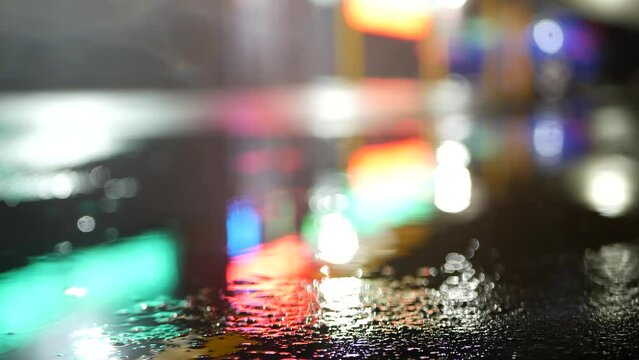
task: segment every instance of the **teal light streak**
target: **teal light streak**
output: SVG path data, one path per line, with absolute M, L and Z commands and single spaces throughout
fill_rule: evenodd
M 104 245 L 84 250 L 78 251 L 67 257 L 56 257 L 50 256 L 38 259 L 26 267 L 8 272 L 0 275 L 0 354 L 29 342 L 39 333 L 62 319 L 71 312 L 82 309 L 98 309 L 125 303 L 136 298 L 154 297 L 158 295 L 173 292 L 178 280 L 178 258 L 177 245 L 173 236 L 166 232 L 150 232 L 142 235 L 122 240 L 118 244 Z M 86 289 L 86 295 L 80 298 L 65 294 L 65 289 L 74 287 Z

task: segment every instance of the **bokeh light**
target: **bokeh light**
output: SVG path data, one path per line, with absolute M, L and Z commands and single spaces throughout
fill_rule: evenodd
M 351 187 L 352 204 L 347 211 L 352 215 L 357 227 L 363 231 L 377 229 L 381 226 L 406 224 L 411 221 L 423 221 L 428 215 L 432 208 L 432 182 L 434 162 L 432 150 L 428 143 L 418 140 L 406 140 L 383 144 L 366 146 L 360 149 L 350 157 L 347 170 Z
M 458 213 L 466 209 L 470 206 L 472 194 L 472 183 L 470 172 L 467 168 L 471 160 L 470 153 L 465 145 L 461 143 L 449 140 L 441 143 L 436 152 L 437 165 L 434 175 L 434 204 L 441 211 L 449 213 Z
M 560 51 L 564 44 L 564 33 L 559 23 L 550 19 L 544 19 L 537 22 L 533 25 L 532 36 L 535 43 L 538 48 L 545 53 L 551 55 Z
M 435 171 L 435 193 L 434 202 L 436 207 L 443 212 L 452 213 L 458 213 L 469 207 L 471 202 L 472 188 L 472 183 L 469 170 L 464 167 L 458 166 L 439 166 Z
M 443 141 L 438 147 L 436 151 L 436 156 L 437 164 L 443 166 L 461 166 L 466 167 L 470 162 L 470 153 L 467 147 L 463 144 L 459 142 L 453 141 Z
M 235 199 L 228 206 L 226 222 L 227 234 L 227 251 L 230 256 L 235 256 L 245 252 L 260 244 L 262 237 L 262 222 L 259 214 L 249 199 Z
M 86 215 L 78 219 L 77 223 L 77 227 L 80 231 L 85 233 L 92 232 L 95 228 L 96 224 L 95 219 L 91 216 Z
M 89 176 L 89 180 L 92 186 L 99 188 L 103 187 L 110 178 L 110 172 L 108 168 L 104 166 L 97 166 L 90 171 Z
M 359 31 L 371 33 L 408 40 L 418 40 L 424 38 L 430 31 L 432 24 L 432 13 L 434 9 L 434 3 L 430 0 L 405 0 L 401 1 L 387 0 L 343 0 L 343 11 L 344 17 L 348 25 Z M 455 3 L 460 1 L 456 0 Z
M 581 182 L 582 196 L 586 204 L 592 209 L 607 217 L 616 217 L 624 215 L 635 205 L 637 192 L 637 188 L 636 181 L 639 167 L 635 161 L 621 155 L 610 155 L 608 156 L 601 156 L 586 160 L 582 166 L 578 176 Z
M 54 251 L 59 254 L 62 255 L 66 255 L 70 254 L 73 250 L 73 247 L 71 242 L 67 241 L 62 241 L 64 242 L 57 243 L 54 247 Z
M 67 198 L 71 195 L 74 190 L 75 186 L 75 180 L 71 174 L 67 173 L 59 173 L 54 176 L 51 182 L 51 192 L 56 198 L 63 199 Z
M 587 180 L 587 198 L 595 208 L 604 215 L 609 216 L 616 216 L 622 214 L 627 208 L 630 203 L 630 185 L 629 180 L 622 173 L 610 170 L 603 170 L 593 173 L 592 177 Z
M 314 84 L 305 95 L 305 105 L 312 111 L 309 113 L 310 119 L 309 126 L 312 134 L 320 138 L 326 138 L 350 136 L 358 132 L 361 126 L 358 116 L 364 107 L 363 100 L 359 94 L 355 92 L 353 86 L 339 81 L 330 81 Z
M 318 258 L 333 264 L 345 264 L 351 261 L 355 255 L 359 247 L 359 240 L 358 235 L 354 226 L 346 217 L 339 213 L 332 213 L 323 215 L 319 219 L 319 227 L 317 235 L 318 249 Z
M 564 143 L 564 128 L 560 118 L 556 115 L 548 114 L 537 121 L 534 126 L 532 139 L 534 150 L 538 157 L 544 162 L 555 163 L 559 161 L 563 151 Z

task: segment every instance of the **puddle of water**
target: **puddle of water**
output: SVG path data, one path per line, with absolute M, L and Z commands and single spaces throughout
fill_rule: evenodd
M 459 253 L 448 254 L 440 270 L 424 267 L 418 276 L 332 277 L 287 276 L 276 278 L 254 276 L 246 280 L 236 279 L 228 284 L 227 291 L 223 294 L 205 291 L 183 300 L 167 299 L 141 303 L 132 308 L 119 311 L 119 320 L 103 328 L 109 338 L 112 352 L 122 357 L 168 359 L 220 357 L 233 355 L 242 358 L 304 358 L 325 357 L 346 358 L 402 354 L 416 357 L 433 355 L 420 344 L 427 334 L 434 335 L 444 329 L 468 333 L 480 328 L 490 313 L 491 292 L 495 285 L 485 274 L 475 268 L 469 259 Z M 430 343 L 437 342 L 436 335 Z

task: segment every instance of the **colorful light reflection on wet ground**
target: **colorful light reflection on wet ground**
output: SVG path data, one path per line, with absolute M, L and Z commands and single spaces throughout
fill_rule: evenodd
M 561 358 L 593 355 L 602 358 L 637 357 L 639 285 L 635 129 L 632 108 L 608 106 L 583 116 L 546 112 L 481 121 L 462 114 L 413 120 L 420 133 L 329 140 L 313 138 L 263 142 L 250 138 L 246 148 L 234 137 L 227 155 L 210 138 L 150 146 L 149 156 L 128 157 L 37 178 L 51 190 L 47 197 L 29 197 L 19 204 L 7 202 L 5 214 L 24 211 L 17 219 L 47 218 L 50 207 L 54 220 L 71 226 L 53 233 L 41 247 L 57 253 L 52 259 L 35 259 L 1 276 L 0 347 L 7 358 L 29 360 L 54 357 L 68 359 L 315 358 L 462 358 L 485 357 Z M 190 177 L 192 169 L 210 169 L 212 154 L 221 154 L 215 161 L 241 159 L 250 150 L 276 165 L 287 163 L 282 153 L 294 154 L 296 166 L 263 166 L 262 161 L 249 161 L 230 175 L 239 185 L 226 194 L 218 172 Z M 175 295 L 180 270 L 181 281 L 200 280 L 207 275 L 227 275 L 225 290 L 193 289 Z M 118 231 L 134 233 L 158 223 L 189 239 L 180 239 L 168 231 L 118 237 Z M 180 158 L 169 157 L 192 143 L 197 145 Z M 60 211 L 59 204 L 74 204 L 70 211 Z M 128 162 L 128 169 L 119 169 L 117 161 Z M 200 252 L 189 258 L 189 245 Z M 228 244 L 222 242 L 225 225 Z M 171 181 L 171 173 L 183 181 Z M 88 181 L 88 193 L 80 186 Z
M 229 283 L 225 293 L 203 290 L 184 299 L 160 298 L 121 309 L 112 321 L 76 330 L 68 334 L 72 344 L 70 351 L 57 353 L 59 359 L 191 359 L 234 358 L 246 359 L 341 358 L 474 358 L 487 357 L 530 358 L 532 354 L 546 358 L 561 358 L 588 355 L 613 358 L 636 356 L 639 348 L 632 339 L 639 335 L 637 306 L 639 302 L 639 244 L 619 243 L 580 253 L 565 253 L 542 257 L 534 266 L 503 261 L 507 266 L 482 267 L 487 259 L 495 260 L 495 254 L 488 255 L 478 241 L 470 241 L 463 253 L 449 253 L 437 266 L 421 267 L 412 275 L 394 274 L 387 269 L 377 274 L 356 273 L 351 276 L 333 277 L 319 273 L 307 256 L 307 247 L 296 237 L 286 237 L 262 248 L 256 248 L 239 261 L 231 262 L 228 269 Z M 282 263 L 297 257 L 300 263 L 274 269 L 263 265 Z M 14 353 L 16 359 L 28 358 L 34 353 Z

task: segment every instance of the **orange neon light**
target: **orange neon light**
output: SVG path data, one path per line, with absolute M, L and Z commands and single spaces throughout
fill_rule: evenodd
M 415 169 L 428 172 L 434 167 L 433 153 L 429 144 L 417 139 L 410 139 L 391 143 L 372 145 L 363 148 L 354 153 L 351 157 L 347 169 L 352 184 L 356 186 L 365 184 L 377 179 L 387 179 L 394 178 L 397 173 L 404 173 L 406 169 L 413 171 Z
M 259 245 L 250 253 L 237 256 L 229 260 L 226 273 L 228 283 L 239 280 L 251 280 L 257 278 L 278 278 L 276 279 L 289 278 L 306 277 L 315 273 L 311 250 L 297 235 L 288 235 L 268 243 Z
M 408 40 L 419 40 L 428 35 L 432 26 L 432 0 L 344 0 L 342 10 L 347 24 L 351 27 L 359 31 Z

